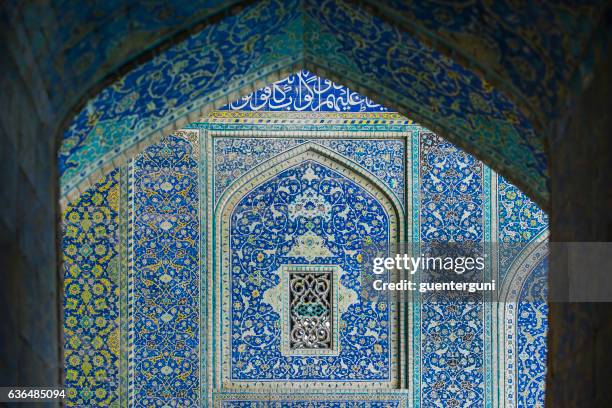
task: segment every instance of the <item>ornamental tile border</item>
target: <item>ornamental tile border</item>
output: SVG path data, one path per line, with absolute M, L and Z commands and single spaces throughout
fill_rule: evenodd
M 308 157 L 337 171 L 361 185 L 369 192 L 375 186 L 356 174 L 363 173 L 362 169 L 353 169 L 360 172 L 351 176 L 345 173 L 351 171 L 350 166 L 346 169 L 335 160 L 330 160 L 335 154 L 313 144 L 306 144 L 290 150 L 272 160 L 264 165 L 249 172 L 249 180 L 234 184 L 222 197 L 217 212 L 222 215 L 220 225 L 216 225 L 216 234 L 221 237 L 228 236 L 228 208 L 232 208 L 241 196 L 237 191 L 248 191 L 279 171 L 301 162 Z M 223 357 L 222 370 L 219 361 L 215 365 L 216 388 L 229 389 L 235 388 L 240 389 L 262 388 L 264 384 L 260 381 L 255 383 L 241 382 L 235 383 L 229 376 L 231 369 L 227 365 L 230 358 L 228 346 L 218 350 Z M 304 387 L 345 388 L 358 387 L 361 383 L 344 382 L 336 383 L 309 381 L 297 383 L 276 382 L 266 383 L 265 387 L 272 389 L 294 388 L 299 389 Z M 387 207 L 388 215 L 394 219 L 390 236 L 401 236 L 403 217 L 396 211 L 401 211 L 401 206 L 393 198 L 393 194 L 385 191 L 384 195 L 377 194 L 380 200 L 388 206 L 395 201 L 394 207 Z M 227 318 L 229 311 L 228 297 L 220 295 L 222 290 L 230 286 L 225 273 L 221 280 L 215 287 L 221 298 L 223 312 L 221 316 L 223 324 L 216 327 L 223 327 L 223 331 L 217 330 L 217 337 L 227 344 L 229 329 Z M 393 382 L 368 382 L 369 386 L 376 388 L 395 387 L 399 378 L 397 369 L 404 357 L 397 359 L 394 354 L 391 365 Z M 228 251 L 225 240 L 221 239 L 218 253 L 222 254 L 223 264 L 229 264 Z M 391 302 L 392 308 L 389 314 L 402 322 L 402 318 L 394 314 L 395 302 Z M 394 334 L 390 335 L 391 341 L 395 344 L 396 329 L 392 323 L 390 328 Z M 217 264 L 215 270 L 224 270 L 221 264 Z M 211 307 L 215 302 L 211 299 Z M 396 235 L 398 227 L 400 234 Z M 391 346 L 392 350 L 398 346 Z M 396 221 L 399 215 L 400 221 Z

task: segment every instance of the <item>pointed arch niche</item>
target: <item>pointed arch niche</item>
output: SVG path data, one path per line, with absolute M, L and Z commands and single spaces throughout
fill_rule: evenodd
M 288 150 L 251 170 L 236 180 L 222 195 L 213 215 L 216 222 L 213 240 L 216 244 L 212 256 L 216 295 L 211 297 L 210 307 L 217 307 L 212 328 L 216 334 L 214 384 L 221 389 L 260 389 L 311 390 L 315 388 L 352 389 L 360 387 L 391 390 L 399 388 L 406 357 L 400 325 L 404 320 L 396 299 L 375 303 L 362 298 L 359 278 L 363 247 L 369 243 L 386 247 L 403 237 L 405 224 L 402 205 L 391 191 L 377 178 L 346 158 L 310 140 Z M 286 267 L 297 267 L 304 269 L 333 265 L 336 269 L 332 285 L 334 292 L 333 322 L 331 326 L 333 340 L 331 350 L 288 350 L 282 343 L 290 327 L 281 323 L 283 313 L 287 314 L 288 287 L 282 284 Z M 241 227 L 242 220 L 248 220 L 249 231 Z M 274 219 L 267 228 L 262 225 Z
M 518 252 L 514 261 L 508 268 L 507 276 L 500 291 L 499 303 L 495 304 L 497 311 L 497 319 L 493 319 L 494 331 L 499 333 L 497 346 L 494 350 L 498 360 L 505 364 L 499 371 L 496 384 L 502 402 L 509 406 L 527 407 L 536 405 L 544 399 L 547 348 L 546 335 L 548 327 L 547 284 L 548 259 L 549 247 L 548 243 L 549 233 L 545 229 L 528 243 L 500 244 L 499 253 L 510 252 Z

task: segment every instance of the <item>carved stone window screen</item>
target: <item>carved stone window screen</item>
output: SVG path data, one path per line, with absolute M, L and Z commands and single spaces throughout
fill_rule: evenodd
M 331 272 L 289 272 L 289 312 L 290 316 L 289 327 L 290 338 L 289 345 L 292 350 L 299 349 L 332 349 L 332 276 Z
M 286 355 L 337 355 L 339 351 L 339 312 L 338 307 L 339 269 L 334 265 L 285 265 L 281 269 L 283 283 L 282 288 L 283 298 L 282 302 L 283 316 L 282 339 L 281 352 Z

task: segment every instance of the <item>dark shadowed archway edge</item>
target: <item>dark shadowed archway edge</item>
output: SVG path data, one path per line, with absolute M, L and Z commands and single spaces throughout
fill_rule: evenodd
M 182 117 L 221 105 L 279 77 L 273 73 L 294 71 L 303 66 L 320 75 L 346 85 L 420 122 L 476 156 L 518 185 L 546 209 L 548 202 L 548 180 L 544 136 L 537 134 L 522 112 L 510 100 L 525 98 L 509 93 L 510 98 L 497 91 L 470 70 L 463 68 L 390 24 L 341 2 L 330 1 L 320 4 L 270 1 L 247 5 L 238 16 L 229 16 L 196 26 L 202 30 L 186 39 L 185 33 L 164 43 L 165 51 L 150 52 L 152 60 L 135 67 L 118 81 L 124 84 L 104 89 L 86 105 L 67 133 L 60 156 L 64 196 L 71 191 L 75 195 L 100 175 L 99 169 L 118 163 L 123 152 L 133 153 L 145 146 L 150 136 L 169 131 L 185 122 Z M 137 112 L 124 108 L 131 103 L 144 105 L 141 96 L 150 97 L 129 83 L 147 82 L 147 75 L 163 75 L 163 68 L 155 73 L 155 65 L 172 64 L 169 54 L 177 55 L 177 49 L 189 53 L 188 44 L 202 44 L 205 36 L 208 50 L 218 49 L 223 62 L 234 71 L 227 73 L 233 82 L 213 71 L 207 81 L 200 76 L 193 81 L 184 79 L 190 76 L 189 64 L 197 64 L 208 56 L 187 55 L 187 68 L 175 75 L 184 77 L 180 85 L 197 87 L 197 92 L 167 93 L 152 96 L 156 109 Z M 221 26 L 230 34 L 221 41 L 213 37 L 222 31 Z M 119 101 L 117 97 L 132 93 L 133 101 Z M 104 134 L 104 140 L 91 135 L 95 130 Z M 242 68 L 232 63 L 232 59 L 246 62 Z M 122 138 L 113 140 L 113 133 L 121 133 Z M 119 105 L 122 112 L 109 112 Z M 103 148 L 92 154 L 92 146 Z M 172 84 L 159 85 L 167 90 Z M 119 89 L 114 94 L 107 89 Z

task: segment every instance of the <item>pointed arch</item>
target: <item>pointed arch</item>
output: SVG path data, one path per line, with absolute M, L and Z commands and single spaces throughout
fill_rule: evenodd
M 231 199 L 241 192 L 249 190 L 261 183 L 262 175 L 272 175 L 287 168 L 288 163 L 299 163 L 306 159 L 311 159 L 315 161 L 319 161 L 323 164 L 334 164 L 339 168 L 345 167 L 349 171 L 355 174 L 356 178 L 360 180 L 367 189 L 379 190 L 377 198 L 386 200 L 391 204 L 388 208 L 391 214 L 395 214 L 398 223 L 404 225 L 402 206 L 393 192 L 377 177 L 359 165 L 331 150 L 314 142 L 310 141 L 288 150 L 265 162 L 255 167 L 237 179 L 228 187 L 220 198 L 216 206 L 218 213 L 226 211 L 226 207 L 232 205 Z M 406 209 L 406 213 L 410 213 L 410 209 Z
M 225 18 L 218 24 L 212 24 L 128 72 L 89 101 L 64 132 L 59 151 L 61 196 L 64 204 L 109 171 L 160 137 L 198 118 L 208 110 L 217 108 L 277 79 L 277 72 L 290 73 L 302 68 L 351 84 L 364 95 L 432 128 L 441 135 L 483 161 L 515 183 L 545 209 L 548 204 L 548 180 L 547 153 L 542 130 L 534 126 L 520 107 L 501 89 L 496 88 L 475 72 L 462 66 L 460 62 L 445 57 L 392 23 L 377 20 L 365 10 L 357 12 L 342 2 L 326 1 L 321 7 L 296 1 L 290 6 L 271 0 L 245 9 L 238 15 Z M 348 27 L 341 25 L 354 18 L 360 23 Z
M 517 334 L 518 326 L 518 312 L 520 299 L 523 288 L 539 265 L 546 261 L 549 247 L 548 242 L 549 234 L 548 230 L 544 230 L 529 243 L 525 245 L 511 265 L 500 289 L 496 306 L 497 314 L 493 320 L 498 326 L 496 332 L 498 333 L 496 351 L 498 356 L 497 361 L 504 365 L 497 372 L 495 379 L 501 400 L 499 403 L 514 406 L 518 403 L 518 375 L 521 371 L 517 365 L 518 338 Z M 498 252 L 504 251 L 503 244 L 499 244 Z M 547 299 L 539 299 L 545 302 Z
M 212 328 L 219 340 L 213 353 L 222 356 L 210 373 L 215 387 L 232 388 L 238 387 L 249 389 L 255 384 L 248 380 L 236 381 L 232 376 L 232 369 L 229 363 L 232 355 L 229 345 L 231 330 L 230 311 L 232 307 L 231 293 L 232 277 L 231 245 L 232 217 L 242 199 L 277 176 L 307 163 L 313 163 L 339 175 L 350 183 L 359 187 L 381 207 L 388 220 L 386 238 L 389 244 L 399 241 L 403 237 L 405 224 L 403 211 L 399 202 L 392 192 L 378 179 L 362 168 L 330 150 L 313 142 L 308 142 L 289 150 L 254 168 L 238 179 L 223 193 L 214 212 L 215 216 L 214 248 L 210 253 L 220 254 L 213 262 L 215 289 L 215 294 L 209 298 L 209 305 L 218 307 L 214 314 L 216 321 Z M 390 334 L 389 359 L 389 370 L 388 377 L 365 381 L 369 387 L 383 389 L 398 389 L 404 375 L 403 369 L 405 360 L 403 327 L 399 326 L 404 320 L 398 306 L 394 300 L 389 302 L 388 319 L 387 325 Z M 272 388 L 278 387 L 290 389 L 308 386 L 327 388 L 348 388 L 358 386 L 364 383 L 346 378 L 323 382 L 314 379 L 291 382 L 276 380 L 262 381 Z
M 541 232 L 528 244 L 526 244 L 511 265 L 500 290 L 499 300 L 502 302 L 513 302 L 518 301 L 521 289 L 529 275 L 541 260 L 545 258 L 548 254 L 548 247 L 549 231 L 546 229 Z M 503 243 L 499 243 L 500 251 L 503 250 Z

